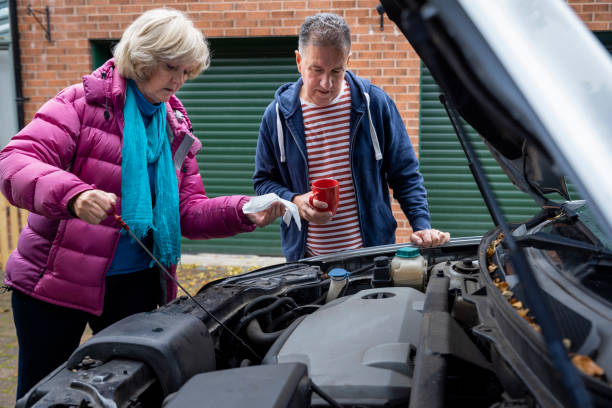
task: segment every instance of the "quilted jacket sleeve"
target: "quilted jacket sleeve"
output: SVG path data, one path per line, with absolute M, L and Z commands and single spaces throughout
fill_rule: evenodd
M 76 89 L 72 87 L 66 89 L 50 100 L 36 113 L 32 121 L 16 135 L 0 153 L 0 190 L 7 198 L 11 204 L 50 218 L 67 218 L 71 216 L 67 209 L 68 202 L 75 195 L 92 187 L 70 172 L 80 129 L 80 120 L 73 103 Z
M 228 237 L 241 232 L 248 232 L 254 230 L 256 226 L 242 213 L 242 207 L 251 198 L 240 195 L 224 196 L 213 198 L 207 198 L 195 157 L 190 155 L 186 159 L 181 170 L 183 174 L 179 194 L 179 201 L 181 216 L 181 232 L 183 236 L 192 239 L 202 239 Z
M 399 203 L 411 226 L 416 231 L 431 228 L 427 197 L 422 175 L 419 171 L 419 164 L 401 116 L 393 100 L 378 87 L 371 86 L 372 103 L 371 107 L 377 116 L 382 118 L 381 122 L 384 130 L 384 164 L 388 179 L 389 186 L 392 188 L 394 197 Z

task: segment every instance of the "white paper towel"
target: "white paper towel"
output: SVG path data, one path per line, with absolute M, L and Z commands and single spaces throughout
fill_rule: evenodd
M 288 225 L 290 224 L 292 217 L 295 222 L 299 230 L 301 231 L 301 220 L 297 206 L 291 202 L 283 199 L 274 193 L 271 193 L 254 197 L 242 207 L 243 213 L 254 213 L 266 210 L 268 208 L 275 202 L 280 202 L 285 206 L 286 210 L 282 218 L 284 222 Z

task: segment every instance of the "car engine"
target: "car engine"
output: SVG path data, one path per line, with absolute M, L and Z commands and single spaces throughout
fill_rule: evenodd
M 363 249 L 268 267 L 206 284 L 192 299 L 183 296 L 153 312 L 131 316 L 107 328 L 79 347 L 65 364 L 49 375 L 16 404 L 20 407 L 183 407 L 187 406 L 262 407 L 439 407 L 446 406 L 511 407 L 563 406 L 567 398 L 537 328 L 538 317 L 529 314 L 521 294 L 503 250 L 503 239 L 495 229 L 483 238 L 458 238 L 441 247 L 416 249 L 422 266 L 405 275 L 397 275 L 397 254 L 406 249 L 405 244 Z M 551 283 L 544 286 L 560 322 L 569 355 L 584 353 L 607 372 L 612 368 L 608 344 L 611 337 L 610 317 L 591 307 L 576 308 L 566 291 L 563 297 Z M 612 400 L 612 391 L 606 375 L 581 374 L 597 406 L 604 406 Z M 530 226 L 515 229 L 527 235 L 536 228 Z

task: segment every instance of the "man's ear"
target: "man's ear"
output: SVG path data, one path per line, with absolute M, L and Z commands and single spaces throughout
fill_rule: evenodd
M 295 50 L 296 63 L 297 67 L 299 73 L 302 74 L 301 69 L 301 64 L 302 58 L 298 50 Z

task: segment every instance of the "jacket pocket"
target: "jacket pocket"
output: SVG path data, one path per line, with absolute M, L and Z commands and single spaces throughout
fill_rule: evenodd
M 64 220 L 60 220 L 56 234 L 50 248 L 47 263 L 40 276 L 42 278 L 47 269 L 52 268 L 58 251 L 61 246 L 62 241 L 65 234 L 67 223 L 71 220 L 62 219 Z

